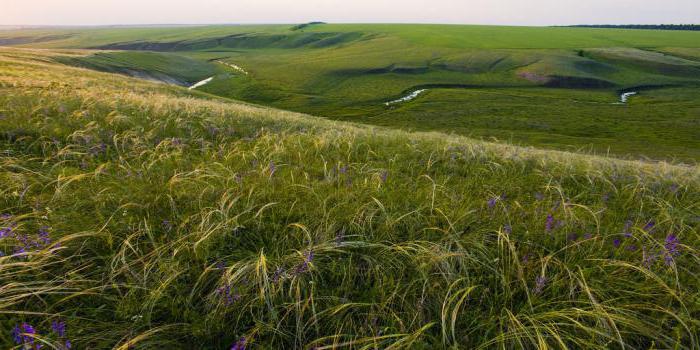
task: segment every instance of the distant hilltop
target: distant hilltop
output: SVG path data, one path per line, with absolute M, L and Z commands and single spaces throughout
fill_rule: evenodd
M 312 22 L 310 22 L 297 25 L 293 26 L 292 29 L 293 31 L 298 30 L 300 30 L 313 25 L 317 25 L 326 24 L 326 22 L 316 21 Z
M 597 28 L 607 28 L 630 29 L 638 29 L 661 30 L 677 30 L 696 31 L 700 31 L 700 25 L 696 24 L 670 24 L 648 25 L 643 25 L 631 24 L 629 25 L 579 25 L 565 26 L 568 27 Z

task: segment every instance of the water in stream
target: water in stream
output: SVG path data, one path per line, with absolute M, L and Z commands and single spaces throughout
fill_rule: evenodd
M 214 77 L 210 77 L 208 78 L 203 80 L 196 83 L 188 88 L 189 89 L 191 90 L 202 86 L 212 81 Z
M 390 101 L 385 103 L 386 106 L 403 102 L 406 102 L 416 98 L 417 97 L 422 93 L 428 90 L 424 89 L 421 89 L 412 92 L 408 95 L 396 100 Z
M 627 103 L 628 99 L 632 96 L 637 94 L 637 92 L 624 92 L 626 93 L 622 93 L 620 97 L 620 103 Z

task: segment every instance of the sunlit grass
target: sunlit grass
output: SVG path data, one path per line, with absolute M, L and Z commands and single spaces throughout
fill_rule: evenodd
M 229 349 L 242 341 L 248 348 L 321 349 L 583 348 L 602 349 L 698 348 L 700 302 L 697 252 L 700 196 L 697 167 L 625 161 L 579 154 L 522 148 L 433 133 L 411 133 L 328 121 L 293 113 L 217 100 L 198 93 L 49 63 L 42 52 L 0 50 L 0 200 L 1 228 L 9 228 L 0 240 L 0 342 L 7 347 L 15 346 L 10 331 L 25 322 L 41 332 L 22 336 L 61 349 L 69 339 L 74 348 L 176 348 Z M 52 321 L 66 322 L 65 335 L 52 330 Z

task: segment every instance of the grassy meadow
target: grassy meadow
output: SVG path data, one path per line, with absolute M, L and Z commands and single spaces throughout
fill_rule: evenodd
M 414 131 L 434 131 L 560 150 L 593 152 L 622 158 L 668 160 L 693 164 L 700 158 L 700 128 L 697 121 L 700 110 L 700 32 L 651 30 L 440 25 L 350 24 L 316 24 L 299 28 L 291 25 L 159 27 L 143 28 L 55 28 L 0 31 L 0 45 L 57 49 L 90 49 L 84 55 L 61 61 L 66 64 L 185 85 L 214 76 L 212 82 L 197 89 L 210 94 L 323 117 Z M 389 106 L 384 104 L 420 89 L 429 89 L 414 100 Z M 619 104 L 621 92 L 638 92 L 626 104 Z M 240 66 L 244 73 L 225 64 Z
M 67 66 L 57 62 L 85 58 L 85 51 L 4 49 L 0 54 L 0 345 L 17 349 L 189 349 L 700 349 L 700 254 L 700 172 L 696 166 L 625 160 L 482 141 L 436 132 L 413 132 L 331 120 L 228 100 L 205 92 Z M 501 100 L 502 89 L 478 91 L 434 90 L 424 97 L 442 101 L 486 95 Z M 522 87 L 512 93 L 555 99 L 566 90 Z M 589 98 L 605 100 L 603 91 Z

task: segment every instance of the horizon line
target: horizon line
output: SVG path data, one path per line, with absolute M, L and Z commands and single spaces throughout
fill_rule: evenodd
M 127 24 L 123 23 L 105 24 L 0 24 L 0 28 L 5 28 L 9 27 L 22 29 L 23 28 L 34 28 L 63 27 L 67 28 L 76 27 L 162 27 L 173 26 L 192 27 L 215 26 L 234 26 L 257 25 L 289 25 L 319 22 L 318 24 L 328 24 L 349 25 L 358 24 L 397 25 L 434 25 L 477 26 L 493 26 L 516 27 L 565 27 L 588 26 L 608 26 L 657 25 L 661 26 L 666 25 L 673 25 L 677 26 L 688 25 L 700 25 L 695 23 L 589 23 L 567 24 L 534 24 L 530 25 L 522 24 L 502 24 L 480 23 L 427 22 L 336 22 L 314 21 L 307 21 L 305 22 L 223 22 L 201 23 L 141 23 Z

